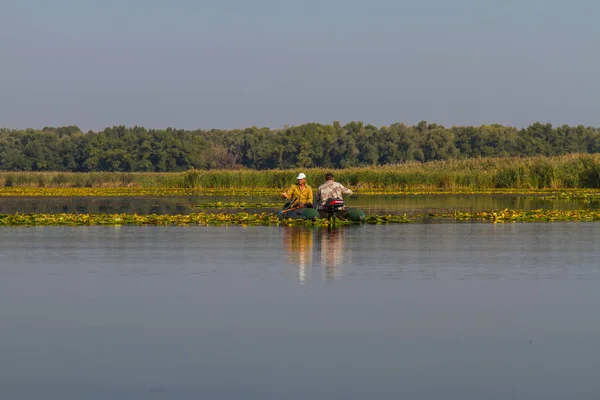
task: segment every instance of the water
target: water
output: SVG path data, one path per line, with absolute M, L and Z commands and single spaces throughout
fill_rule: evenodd
M 204 209 L 197 206 L 203 203 L 232 202 L 280 204 L 283 206 L 284 202 L 280 197 L 253 196 L 146 196 L 130 197 L 0 197 L 0 214 L 29 213 L 134 213 L 145 215 L 152 214 L 186 214 L 204 211 L 209 212 L 239 212 L 240 208 L 232 209 Z M 600 209 L 600 201 L 543 199 L 539 196 L 507 195 L 412 195 L 408 196 L 388 195 L 359 195 L 347 197 L 346 202 L 349 207 L 360 208 L 368 214 L 415 214 L 445 212 L 454 210 L 468 212 L 509 209 L 525 210 L 544 209 L 571 210 L 576 209 Z M 245 211 L 256 212 L 277 212 L 280 208 L 271 209 L 251 209 Z
M 382 398 L 423 399 L 595 399 L 600 397 L 600 335 L 600 269 L 597 258 L 600 248 L 600 225 L 593 223 L 541 223 L 519 224 L 457 223 L 380 226 L 350 226 L 337 229 L 293 227 L 72 227 L 0 228 L 0 399 L 349 399 Z

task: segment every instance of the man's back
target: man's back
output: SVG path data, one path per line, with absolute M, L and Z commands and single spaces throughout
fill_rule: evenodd
M 328 180 L 323 184 L 318 187 L 316 202 L 321 209 L 328 198 L 343 198 L 343 194 L 350 195 L 353 193 L 351 190 L 345 187 L 341 184 L 332 180 Z

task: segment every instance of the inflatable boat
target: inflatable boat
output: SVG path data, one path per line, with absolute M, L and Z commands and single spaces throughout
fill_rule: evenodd
M 362 210 L 355 208 L 345 208 L 344 200 L 339 198 L 331 199 L 331 198 L 326 201 L 324 208 L 320 209 L 305 207 L 290 207 L 290 203 L 288 203 L 283 207 L 285 208 L 278 213 L 280 219 L 290 218 L 295 219 L 302 219 L 315 220 L 321 218 L 331 220 L 336 220 L 336 219 L 355 222 L 364 222 L 366 217 Z

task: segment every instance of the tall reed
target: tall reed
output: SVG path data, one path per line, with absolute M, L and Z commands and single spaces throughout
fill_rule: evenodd
M 376 167 L 367 167 L 333 170 L 318 168 L 287 170 L 195 170 L 173 173 L 129 173 L 107 172 L 78 173 L 66 172 L 0 172 L 0 185 L 7 187 L 121 187 L 161 188 L 283 188 L 294 183 L 298 172 L 307 173 L 309 185 L 315 187 L 322 183 L 327 172 L 334 172 L 336 181 L 352 188 L 365 188 L 376 189 L 385 188 L 411 190 L 426 189 L 480 189 L 505 188 L 528 189 L 593 188 L 600 188 L 600 154 L 573 154 L 556 157 L 531 157 L 485 158 L 439 161 L 424 163 L 414 162 Z

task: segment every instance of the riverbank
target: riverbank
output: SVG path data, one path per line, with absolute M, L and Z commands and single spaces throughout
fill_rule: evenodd
M 564 156 L 520 158 L 516 157 L 494 158 L 482 158 L 421 163 L 415 162 L 393 165 L 333 170 L 337 181 L 360 193 L 396 193 L 420 191 L 465 191 L 482 192 L 498 189 L 539 190 L 584 189 L 600 188 L 600 154 L 573 154 Z M 71 188 L 104 189 L 114 188 L 167 190 L 176 189 L 255 191 L 260 190 L 279 190 L 295 182 L 295 177 L 299 171 L 306 173 L 310 185 L 315 187 L 324 181 L 324 175 L 332 170 L 322 168 L 302 168 L 291 170 L 194 170 L 170 173 L 72 172 L 0 172 L 0 188 Z

